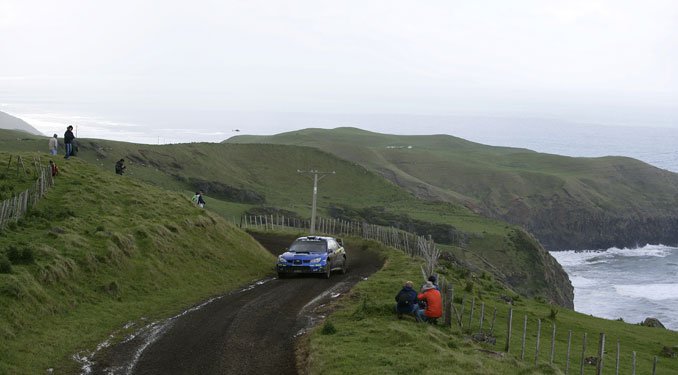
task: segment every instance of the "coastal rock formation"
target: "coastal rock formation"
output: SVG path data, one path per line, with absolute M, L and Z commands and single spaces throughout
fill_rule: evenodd
M 651 317 L 647 317 L 641 324 L 641 325 L 649 327 L 666 329 L 664 325 L 656 318 Z

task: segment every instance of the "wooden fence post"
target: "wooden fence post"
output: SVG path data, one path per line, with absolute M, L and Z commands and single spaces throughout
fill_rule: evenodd
M 636 373 L 636 351 L 633 351 L 632 354 L 632 375 L 635 375 Z
M 566 375 L 569 373 L 570 361 L 571 345 L 572 331 L 570 330 L 568 330 L 568 338 L 566 356 L 566 366 L 565 373 Z
M 465 294 L 463 294 L 462 299 L 460 311 L 460 317 L 459 324 L 461 329 L 463 329 L 463 323 L 465 304 Z
M 535 365 L 537 365 L 539 356 L 540 343 L 541 327 L 541 319 L 538 319 L 537 335 L 536 340 L 536 344 L 535 349 L 536 347 L 535 354 Z
M 522 343 L 521 356 L 521 360 L 524 360 L 525 354 L 526 335 L 527 327 L 527 315 L 524 315 L 524 320 L 522 338 Z
M 580 375 L 583 375 L 584 373 L 585 355 L 586 351 L 587 337 L 587 333 L 584 333 L 583 340 L 581 356 L 580 367 Z
M 512 325 L 513 309 L 511 308 L 510 307 L 508 315 L 507 328 L 507 336 L 505 348 L 505 352 L 509 353 L 510 349 L 510 345 L 512 330 Z
M 552 365 L 554 360 L 555 350 L 556 327 L 556 323 L 554 321 L 553 324 L 552 331 L 551 344 L 550 359 L 549 363 Z
M 602 375 L 605 344 L 605 333 L 600 333 L 599 339 L 598 358 L 596 370 L 596 374 L 598 375 Z
M 449 286 L 445 286 L 445 292 L 444 297 L 445 295 L 443 306 L 444 310 L 444 316 L 445 322 L 448 326 L 452 327 L 452 311 L 451 307 L 452 297 L 452 287 L 448 285 Z
M 656 356 L 654 356 L 652 371 L 652 375 L 656 375 L 656 370 L 658 357 Z
M 615 375 L 619 375 L 620 356 L 620 343 L 619 339 L 617 339 L 616 358 L 615 371 Z
M 483 331 L 484 319 L 485 305 L 483 301 L 481 304 L 481 312 L 480 317 L 479 332 L 482 333 Z
M 468 329 L 470 333 L 472 330 L 472 321 L 474 313 L 475 301 L 475 296 L 472 297 L 471 307 L 470 311 Z

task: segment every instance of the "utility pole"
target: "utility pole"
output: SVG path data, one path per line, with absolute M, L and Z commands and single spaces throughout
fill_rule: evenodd
M 337 173 L 335 171 L 329 172 L 320 172 L 317 170 L 311 170 L 307 171 L 297 170 L 298 173 L 303 174 L 313 174 L 313 178 L 314 182 L 312 200 L 312 210 L 311 217 L 310 234 L 314 234 L 315 232 L 316 211 L 317 191 L 318 190 L 317 185 L 319 180 L 328 175 Z

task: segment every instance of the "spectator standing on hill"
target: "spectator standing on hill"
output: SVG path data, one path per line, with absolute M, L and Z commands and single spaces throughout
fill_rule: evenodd
M 57 155 L 58 142 L 57 135 L 58 134 L 54 134 L 52 138 L 49 139 L 49 150 L 51 155 Z
M 431 281 L 427 281 L 422 288 L 422 293 L 417 295 L 418 300 L 426 302 L 426 309 L 418 309 L 416 313 L 419 319 L 423 321 L 430 321 L 438 319 L 442 316 L 442 298 L 440 293 Z
M 201 190 L 200 193 L 198 195 L 198 205 L 200 208 L 204 208 L 205 204 L 205 202 L 203 198 L 203 193 Z
M 124 164 L 124 159 L 120 159 L 120 160 L 116 162 L 115 167 L 115 173 L 119 175 L 123 175 L 124 171 L 125 171 L 126 167 Z
M 72 131 L 73 127 L 69 125 L 64 135 L 65 156 L 63 157 L 68 160 L 73 153 L 73 144 L 75 137 Z
M 53 178 L 59 174 L 59 170 L 57 166 L 52 160 L 49 161 L 50 171 Z
M 195 192 L 195 194 L 191 199 L 192 203 L 197 206 L 200 196 L 200 192 Z
M 406 281 L 403 287 L 398 293 L 395 298 L 397 303 L 395 308 L 398 318 L 401 319 L 403 314 L 412 314 L 416 317 L 415 313 L 418 309 L 417 298 L 417 292 L 413 289 L 413 285 L 412 281 Z

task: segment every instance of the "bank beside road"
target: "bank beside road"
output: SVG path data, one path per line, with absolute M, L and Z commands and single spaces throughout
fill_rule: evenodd
M 351 270 L 346 274 L 333 273 L 331 278 L 327 280 L 315 275 L 300 275 L 282 280 L 270 279 L 215 299 L 201 307 L 175 318 L 157 337 L 148 336 L 115 345 L 101 352 L 94 359 L 93 374 L 244 374 L 296 374 L 295 348 L 297 338 L 321 318 L 317 312 L 330 301 L 345 293 L 354 285 L 382 267 L 382 256 L 368 246 L 347 240 L 346 248 Z M 252 233 L 255 238 L 274 255 L 280 254 L 293 240 L 295 236 Z

